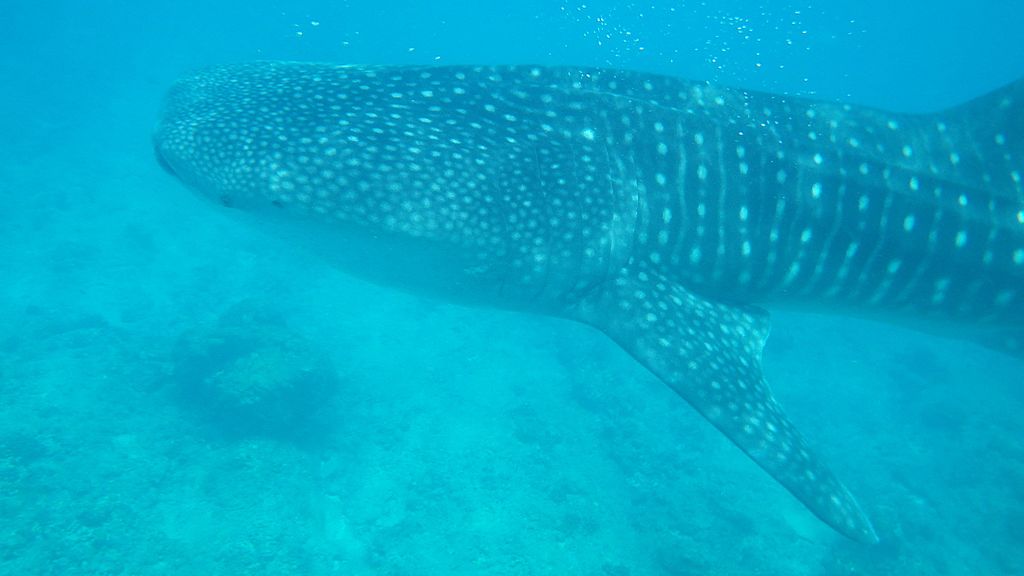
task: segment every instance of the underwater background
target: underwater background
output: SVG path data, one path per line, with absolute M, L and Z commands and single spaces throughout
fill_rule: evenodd
M 1010 0 L 942 1 L 463 2 L 63 1 L 48 3 L 6 0 L 0 14 L 0 574 L 624 575 L 1024 574 L 1024 363 L 976 346 L 846 317 L 775 313 L 764 366 L 769 381 L 794 422 L 858 497 L 883 540 L 872 547 L 849 542 L 823 525 L 674 394 L 600 334 L 580 325 L 544 317 L 454 306 L 355 280 L 313 256 L 247 227 L 194 196 L 159 168 L 150 141 L 163 93 L 176 78 L 203 66 L 258 59 L 317 60 L 365 64 L 537 63 L 620 67 L 902 111 L 928 112 L 951 106 L 1024 76 L 1024 4 Z

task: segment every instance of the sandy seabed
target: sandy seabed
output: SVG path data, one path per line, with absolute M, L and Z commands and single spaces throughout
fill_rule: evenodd
M 511 574 L 650 575 L 1019 574 L 1024 567 L 1024 429 L 1020 362 L 967 344 L 840 317 L 776 315 L 766 355 L 766 374 L 790 416 L 855 493 L 874 520 L 883 542 L 869 547 L 847 541 L 827 529 L 687 406 L 599 333 L 579 325 L 548 318 L 446 305 L 362 283 L 291 247 L 247 228 L 191 195 L 159 170 L 149 151 L 148 133 L 156 94 L 125 94 L 73 122 L 31 125 L 33 136 L 6 142 L 0 173 L 0 393 L 0 574 L 239 574 L 370 575 Z M 282 333 L 330 364 L 330 389 L 314 404 L 283 393 L 269 403 L 285 412 L 241 411 L 226 402 L 258 403 L 266 387 L 244 391 L 214 405 L 182 380 L 223 386 L 254 381 L 226 371 L 227 359 L 199 376 L 186 376 L 203 355 L 181 353 L 187 344 L 205 350 L 203 337 L 238 342 L 240 359 L 280 342 Z M 295 375 L 294 354 L 229 366 L 244 370 Z M 256 312 L 231 325 L 239 305 Z

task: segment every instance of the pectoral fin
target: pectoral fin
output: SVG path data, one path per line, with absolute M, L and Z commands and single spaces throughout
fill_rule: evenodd
M 634 263 L 618 272 L 617 276 L 580 302 L 575 317 L 602 330 L 681 396 L 818 517 L 844 535 L 861 542 L 877 542 L 872 525 L 849 491 L 810 450 L 774 399 L 761 372 L 761 354 L 769 330 L 767 314 L 757 308 L 732 306 L 705 299 L 661 277 L 656 270 Z

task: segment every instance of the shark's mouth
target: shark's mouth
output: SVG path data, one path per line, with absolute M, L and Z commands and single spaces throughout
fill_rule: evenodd
M 163 170 L 172 176 L 176 178 L 178 177 L 177 173 L 171 165 L 163 154 L 158 144 L 159 143 L 154 143 L 154 152 L 157 162 Z

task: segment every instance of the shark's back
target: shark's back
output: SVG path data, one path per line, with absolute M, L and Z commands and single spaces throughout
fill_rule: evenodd
M 716 87 L 670 78 L 606 71 L 607 78 L 593 80 L 622 114 L 605 129 L 620 161 L 628 164 L 644 192 L 638 210 L 637 256 L 652 260 L 678 281 L 716 299 L 835 309 L 871 316 L 881 316 L 940 331 L 952 321 L 974 327 L 966 334 L 990 346 L 1020 354 L 1024 331 L 1024 80 L 961 106 L 934 114 L 913 115 Z

